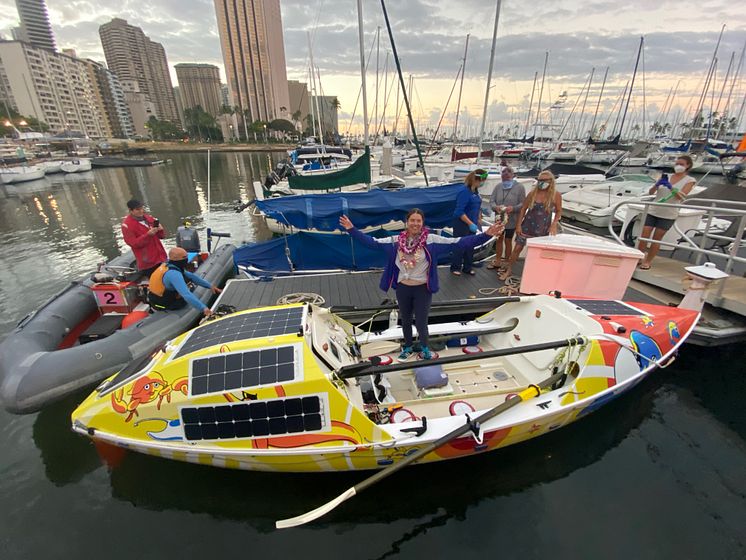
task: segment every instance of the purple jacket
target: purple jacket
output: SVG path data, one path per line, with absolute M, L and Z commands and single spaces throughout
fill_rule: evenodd
M 437 266 L 433 266 L 433 262 L 437 263 L 438 257 L 441 253 L 450 250 L 454 245 L 460 249 L 471 248 L 486 243 L 491 237 L 486 234 L 480 234 L 470 235 L 459 238 L 448 238 L 433 234 L 429 234 L 424 250 L 429 266 L 427 288 L 429 292 L 436 293 L 439 289 Z M 370 248 L 379 249 L 386 252 L 387 258 L 380 284 L 382 290 L 387 291 L 391 288 L 397 289 L 399 270 L 396 264 L 398 238 L 394 236 L 381 239 L 377 239 L 367 235 L 357 229 L 353 228 L 347 232 L 355 239 Z

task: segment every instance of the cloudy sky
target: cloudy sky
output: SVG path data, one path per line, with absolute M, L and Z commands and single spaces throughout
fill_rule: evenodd
M 550 53 L 542 104 L 546 108 L 566 90 L 568 97 L 565 107 L 570 108 L 579 97 L 592 68 L 596 67 L 588 105 L 594 104 L 606 66 L 610 70 L 602 108 L 610 113 L 632 72 L 640 36 L 644 36 L 645 97 L 648 117 L 657 115 L 670 89 L 679 84 L 677 101 L 672 112 L 685 112 L 697 99 L 722 26 L 726 26 L 719 52 L 715 92 L 717 103 L 731 56 L 735 51 L 735 67 L 746 39 L 746 14 L 731 0 L 701 0 L 697 2 L 634 0 L 539 0 L 529 3 L 518 0 L 502 1 L 491 94 L 491 121 L 519 123 L 526 117 L 535 71 L 541 76 L 546 51 Z M 466 35 L 470 36 L 461 113 L 468 126 L 475 126 L 483 106 L 495 10 L 493 0 L 389 0 L 387 7 L 404 73 L 414 75 L 414 107 L 423 124 L 436 122 L 447 100 L 462 60 Z M 74 47 L 80 56 L 104 61 L 97 27 L 116 16 L 142 28 L 152 40 L 163 43 L 171 65 L 181 62 L 208 62 L 223 67 L 213 0 L 47 0 L 50 17 L 59 48 Z M 346 119 L 354 109 L 360 83 L 355 0 L 281 0 L 288 78 L 304 79 L 308 62 L 307 31 L 313 34 L 314 60 L 320 71 L 324 95 L 338 95 Z M 374 41 L 377 26 L 381 25 L 379 112 L 383 106 L 384 67 L 389 44 L 379 1 L 364 0 L 366 53 Z M 17 20 L 14 0 L 0 0 L 0 34 L 8 37 Z M 731 112 L 736 114 L 746 92 L 746 79 L 736 83 Z M 642 76 L 638 75 L 631 108 L 641 114 L 643 103 Z M 376 57 L 374 50 L 368 72 L 369 106 L 373 106 Z M 387 82 L 391 85 L 393 60 L 389 54 Z M 387 111 L 392 114 L 396 91 L 392 90 Z M 448 109 L 455 111 L 457 88 Z M 728 87 L 720 106 L 725 106 Z

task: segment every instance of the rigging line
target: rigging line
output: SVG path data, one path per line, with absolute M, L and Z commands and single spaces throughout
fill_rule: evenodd
M 642 56 L 642 80 L 643 96 L 642 119 L 642 128 L 643 138 L 647 138 L 646 123 L 646 95 L 645 62 L 645 50 L 643 45 Z
M 590 80 L 593 74 L 591 74 L 581 90 L 574 104 L 569 116 L 560 130 L 556 142 L 560 141 L 565 129 L 569 123 L 572 118 L 576 108 L 580 100 L 583 95 L 583 90 L 585 90 L 586 86 L 590 87 Z
M 405 88 L 404 81 L 399 58 L 397 52 L 389 19 L 385 4 L 385 0 L 381 0 L 381 4 L 389 38 L 397 68 L 398 75 L 402 90 L 402 92 L 407 109 L 408 117 L 412 132 L 414 142 L 417 149 L 418 159 L 421 166 L 426 186 L 429 186 L 429 183 L 423 159 L 412 116 L 411 109 Z
M 628 94 L 627 99 L 626 105 L 623 113 L 619 130 L 619 138 L 623 133 L 624 125 L 632 95 L 633 90 L 639 62 L 643 48 L 644 44 L 644 37 L 640 37 L 640 45 L 638 49 L 637 57 L 631 83 Z
M 386 94 L 384 99 L 383 112 L 379 121 L 378 129 L 380 130 L 382 127 L 385 134 L 386 128 L 385 124 L 386 120 L 385 115 L 386 109 L 395 85 L 396 85 L 396 81 L 392 80 L 391 84 L 387 86 L 388 90 Z
M 738 64 L 732 78 L 731 85 L 726 102 L 724 110 L 724 114 L 729 117 L 730 114 L 730 107 L 731 99 L 735 85 L 740 74 L 742 67 L 744 56 L 746 53 L 746 41 L 740 55 Z M 721 119 L 721 126 L 718 132 L 718 137 L 722 129 L 723 124 L 727 125 L 724 120 Z
M 427 157 L 431 150 L 434 145 L 434 141 L 437 137 L 439 130 L 445 116 L 453 93 L 455 89 L 456 84 L 458 83 L 459 77 L 463 68 L 463 64 L 460 65 L 455 78 L 445 106 L 443 110 L 439 121 L 434 134 L 433 135 L 433 141 L 428 147 L 425 157 Z
M 383 72 L 385 79 L 383 93 L 383 105 L 380 118 L 375 121 L 375 132 L 373 146 L 376 145 L 380 130 L 385 120 L 385 113 L 391 91 L 391 88 L 386 83 L 388 72 L 388 64 L 389 52 L 387 49 Z M 383 126 L 384 130 L 385 126 Z
M 358 93 L 353 112 L 346 134 L 349 135 L 350 130 L 356 115 L 356 110 L 358 106 L 361 97 L 362 89 L 362 85 L 361 83 Z M 365 69 L 366 73 L 372 57 L 373 48 L 375 45 L 375 41 L 373 41 L 370 48 L 366 64 Z

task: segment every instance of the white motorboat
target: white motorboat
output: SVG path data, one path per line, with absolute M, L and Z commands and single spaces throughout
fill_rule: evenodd
M 12 167 L 8 167 L 0 168 L 0 183 L 9 184 L 13 184 L 35 180 L 43 178 L 45 174 L 45 172 L 43 168 L 39 166 L 16 166 Z
M 92 170 L 92 162 L 90 158 L 77 158 L 72 160 L 63 162 L 61 166 L 61 170 L 66 173 L 75 173 Z
M 562 209 L 563 217 L 598 227 L 607 227 L 612 219 L 612 208 L 621 201 L 639 199 L 644 196 L 649 196 L 648 192 L 653 183 L 653 179 L 645 175 L 626 176 L 622 175 L 613 177 L 602 183 L 582 186 L 571 191 L 562 193 Z
M 43 161 L 36 164 L 44 170 L 46 175 L 62 172 L 62 164 L 65 163 L 64 160 L 52 160 L 48 161 Z

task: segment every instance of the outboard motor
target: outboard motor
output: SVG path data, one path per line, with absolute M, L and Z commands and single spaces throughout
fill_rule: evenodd
M 199 237 L 197 232 L 193 227 L 192 229 L 187 221 L 183 226 L 178 227 L 176 235 L 176 241 L 177 247 L 183 248 L 185 250 L 189 253 L 201 253 L 201 247 Z
M 280 161 L 275 167 L 267 176 L 264 182 L 264 186 L 268 189 L 277 184 L 287 177 L 297 175 L 297 172 L 291 162 L 284 160 L 286 161 Z

